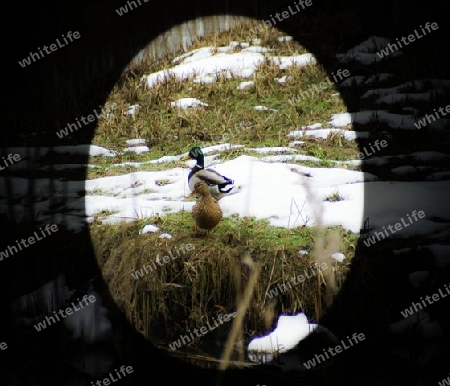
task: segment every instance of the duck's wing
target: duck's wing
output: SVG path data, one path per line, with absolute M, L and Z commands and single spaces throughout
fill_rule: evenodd
M 210 186 L 212 185 L 216 185 L 233 184 L 233 180 L 229 179 L 229 178 L 222 175 L 215 170 L 210 168 L 209 168 L 198 171 L 199 172 L 195 173 L 195 177 L 200 178 L 198 179 L 202 180 Z

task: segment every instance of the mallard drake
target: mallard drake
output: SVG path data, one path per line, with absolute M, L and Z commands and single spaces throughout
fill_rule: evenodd
M 188 154 L 190 158 L 196 160 L 196 163 L 188 175 L 188 181 L 189 189 L 193 192 L 196 184 L 200 181 L 205 182 L 209 189 L 210 194 L 217 200 L 218 200 L 227 195 L 235 192 L 234 180 L 222 175 L 212 168 L 204 168 L 204 155 L 200 147 L 193 147 Z
M 194 231 L 198 234 L 199 229 L 206 230 L 206 236 L 209 236 L 209 231 L 218 225 L 223 216 L 221 208 L 216 199 L 211 196 L 208 186 L 205 182 L 199 180 L 196 184 L 192 193 L 200 195 L 192 209 L 192 216 L 195 222 Z

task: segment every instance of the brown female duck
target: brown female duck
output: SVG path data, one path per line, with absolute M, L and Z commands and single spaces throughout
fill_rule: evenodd
M 221 208 L 216 199 L 212 197 L 207 184 L 202 181 L 200 181 L 195 184 L 193 193 L 199 195 L 199 197 L 192 209 L 192 216 L 195 222 L 194 231 L 198 234 L 199 229 L 206 230 L 206 236 L 209 236 L 210 231 L 219 224 L 223 216 Z

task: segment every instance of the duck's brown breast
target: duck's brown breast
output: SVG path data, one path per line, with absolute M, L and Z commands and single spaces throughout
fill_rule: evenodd
M 211 197 L 203 197 L 195 204 L 192 210 L 192 215 L 196 223 L 199 228 L 209 230 L 213 228 L 221 221 L 223 214 L 221 209 L 219 205 L 215 199 Z

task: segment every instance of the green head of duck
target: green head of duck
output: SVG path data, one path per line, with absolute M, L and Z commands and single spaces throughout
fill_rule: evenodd
M 197 161 L 197 166 L 200 168 L 204 168 L 204 155 L 200 147 L 193 147 L 189 152 L 189 157 Z

